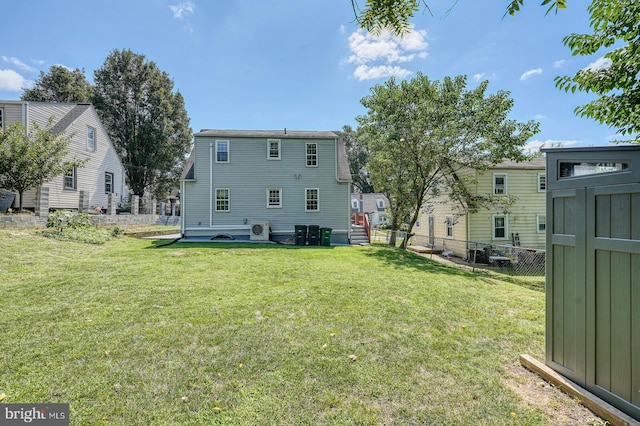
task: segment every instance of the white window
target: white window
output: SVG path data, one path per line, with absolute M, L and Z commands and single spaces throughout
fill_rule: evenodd
M 114 177 L 113 173 L 106 172 L 105 175 L 105 193 L 108 194 L 113 193 L 113 187 Z
M 492 217 L 493 225 L 492 223 L 493 235 L 493 240 L 507 239 L 508 231 L 508 219 L 506 215 L 495 215 Z
M 538 192 L 545 192 L 546 190 L 546 177 L 545 173 L 538 173 Z
M 316 167 L 318 166 L 317 143 L 307 143 L 306 146 L 306 166 L 309 167 Z
M 220 212 L 228 212 L 230 209 L 230 190 L 227 188 L 215 188 L 215 202 L 214 200 L 215 207 L 215 211 Z
M 379 209 L 383 209 L 385 208 L 385 204 L 384 199 L 378 199 L 376 200 L 377 208 Z
M 229 162 L 229 141 L 216 141 L 216 162 L 221 163 L 225 163 Z
M 447 238 L 453 238 L 454 236 L 454 220 L 453 215 L 447 215 L 445 218 L 445 230 L 446 230 L 445 234 Z
M 507 195 L 507 173 L 493 173 L 493 195 Z
M 281 142 L 279 139 L 268 139 L 267 142 L 267 159 L 270 160 L 280 160 L 281 158 L 281 152 L 280 148 Z
M 95 151 L 96 149 L 96 133 L 95 129 L 91 127 L 87 127 L 87 150 L 90 151 Z
M 315 188 L 306 188 L 305 191 L 305 211 L 319 211 L 319 189 Z
M 0 108 L 0 130 L 2 130 L 5 128 L 3 127 L 4 121 L 4 109 L 2 108 Z
M 272 188 L 268 188 L 266 193 L 267 197 L 267 208 L 282 208 L 282 189 L 280 188 L 276 189 Z
M 70 190 L 74 190 L 77 189 L 77 170 L 78 169 L 74 168 L 64 175 L 64 189 Z
M 545 233 L 546 231 L 546 215 L 544 214 L 538 214 L 537 217 L 537 232 L 540 233 Z
M 351 201 L 352 207 L 352 209 L 358 210 L 359 208 L 359 204 L 358 200 L 354 199 L 352 199 Z

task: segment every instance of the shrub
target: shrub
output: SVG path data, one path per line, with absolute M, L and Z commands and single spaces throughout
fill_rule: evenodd
M 57 210 L 48 214 L 47 228 L 55 228 L 62 232 L 65 228 L 78 229 L 91 227 L 88 213 L 80 213 L 66 210 Z

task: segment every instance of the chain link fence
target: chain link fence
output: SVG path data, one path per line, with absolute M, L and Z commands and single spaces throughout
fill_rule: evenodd
M 519 281 L 525 281 L 532 287 L 539 289 L 544 289 L 546 254 L 545 250 L 521 247 L 508 244 L 501 245 L 481 242 L 422 236 L 408 234 L 404 231 L 396 231 L 396 247 L 406 247 L 431 256 L 441 256 L 470 267 L 474 271 L 485 271 L 498 274 L 502 277 L 517 277 Z M 387 230 L 372 232 L 371 241 L 380 243 L 388 244 L 391 238 L 391 231 Z

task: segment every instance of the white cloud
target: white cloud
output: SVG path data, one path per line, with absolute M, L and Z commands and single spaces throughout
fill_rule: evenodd
M 542 69 L 540 68 L 536 68 L 538 69 L 533 69 L 526 72 L 521 75 L 520 80 L 524 81 L 536 74 L 542 74 Z
M 554 62 L 553 67 L 554 68 L 559 68 L 563 66 L 565 62 L 565 60 L 558 60 Z
M 346 32 L 346 28 L 342 23 L 339 27 L 339 33 L 341 34 L 345 34 Z
M 536 114 L 534 117 L 535 120 L 542 120 L 547 118 L 548 117 L 542 114 Z
M 473 75 L 473 80 L 475 81 L 479 81 L 483 79 L 486 74 L 484 73 L 478 73 Z
M 406 63 L 426 57 L 428 45 L 426 38 L 426 32 L 412 29 L 401 37 L 393 35 L 390 31 L 384 30 L 377 36 L 360 29 L 354 32 L 348 37 L 349 47 L 351 54 L 345 62 L 358 65 L 353 75 L 360 80 L 373 79 L 392 76 L 405 77 L 412 72 L 392 64 Z
M 396 66 L 383 65 L 375 66 L 359 65 L 354 72 L 354 77 L 361 81 L 374 79 L 394 77 L 400 78 L 404 78 L 413 73 L 406 69 Z
M 612 61 L 608 58 L 601 57 L 595 61 L 589 64 L 584 70 L 597 71 L 602 69 L 607 68 L 612 65 Z
M 173 14 L 173 17 L 177 19 L 184 19 L 186 16 L 194 13 L 196 7 L 194 3 L 188 2 L 184 2 L 176 5 L 168 5 Z
M 0 90 L 4 91 L 15 92 L 21 91 L 23 88 L 31 85 L 31 82 L 13 70 L 9 69 L 0 70 Z
M 30 72 L 35 72 L 36 70 L 35 68 L 28 65 L 23 62 L 19 59 L 15 57 L 13 57 L 1 56 L 2 60 L 11 64 L 12 64 L 21 69 Z
M 582 142 L 577 140 L 554 140 L 548 139 L 543 141 L 541 140 L 534 140 L 530 141 L 525 145 L 524 150 L 527 152 L 535 153 L 541 151 L 539 150 L 543 148 L 562 147 L 567 147 L 574 146 L 582 144 Z

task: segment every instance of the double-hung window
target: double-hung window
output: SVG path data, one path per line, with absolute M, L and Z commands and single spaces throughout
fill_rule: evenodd
M 319 211 L 319 189 L 315 188 L 306 188 L 305 191 L 305 211 Z
M 492 217 L 493 225 L 492 227 L 493 231 L 493 239 L 496 240 L 503 239 L 507 239 L 508 231 L 508 224 L 506 215 L 495 215 Z
M 307 143 L 306 146 L 306 166 L 309 167 L 317 167 L 318 165 L 318 150 L 317 143 Z
M 216 141 L 215 149 L 216 151 L 216 162 L 219 163 L 228 163 L 229 161 L 229 141 Z
M 215 188 L 215 198 L 214 202 L 215 206 L 215 212 L 226 212 L 230 211 L 230 190 L 227 188 Z
M 546 214 L 538 214 L 537 217 L 537 232 L 540 233 L 545 233 L 546 231 Z
M 74 168 L 73 169 L 66 173 L 63 178 L 64 180 L 64 189 L 69 190 L 73 190 L 77 189 L 77 170 L 78 169 Z
M 94 128 L 92 127 L 87 127 L 87 142 L 86 146 L 88 151 L 96 151 L 96 132 Z
M 493 178 L 493 195 L 507 195 L 508 191 L 507 190 L 507 173 L 494 173 Z
M 268 188 L 267 191 L 267 208 L 282 208 L 282 188 Z
M 454 219 L 453 215 L 447 215 L 445 219 L 446 237 L 449 238 L 453 238 L 454 236 Z
M 114 192 L 114 174 L 106 171 L 105 176 L 105 192 L 106 194 L 110 194 Z
M 537 179 L 538 187 L 538 192 L 545 192 L 546 190 L 546 177 L 545 173 L 538 173 L 538 181 Z
M 280 139 L 268 139 L 267 142 L 267 159 L 270 160 L 280 160 L 281 158 L 281 143 Z

